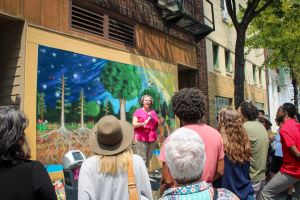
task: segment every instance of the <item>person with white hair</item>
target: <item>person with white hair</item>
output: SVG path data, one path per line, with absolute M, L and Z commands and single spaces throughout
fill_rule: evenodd
M 170 137 L 170 139 L 165 148 L 166 160 L 167 165 L 170 172 L 175 182 L 175 186 L 166 190 L 162 195 L 161 200 L 170 200 L 168 199 L 177 200 L 197 199 L 206 200 L 220 199 L 225 200 L 238 200 L 239 198 L 234 194 L 228 190 L 224 189 L 214 189 L 211 184 L 201 180 L 202 173 L 205 165 L 206 156 L 205 151 L 205 147 L 201 137 L 194 131 L 190 129 L 184 128 L 178 128 Z

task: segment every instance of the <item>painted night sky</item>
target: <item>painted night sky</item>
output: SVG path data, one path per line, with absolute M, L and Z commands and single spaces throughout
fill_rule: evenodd
M 84 90 L 86 101 L 94 101 L 99 104 L 108 98 L 114 106 L 115 113 L 119 112 L 119 100 L 114 98 L 110 93 L 106 91 L 100 80 L 100 77 L 103 67 L 110 61 L 103 59 L 84 55 L 54 48 L 39 45 L 38 64 L 38 83 L 37 88 L 39 93 L 45 93 L 45 102 L 48 108 L 56 108 L 56 101 L 60 98 L 60 94 L 57 91 L 57 87 L 59 86 L 62 75 L 68 78 L 66 82 L 67 87 L 70 88 L 71 96 L 66 97 L 70 103 L 78 101 L 81 89 Z M 138 71 L 142 81 L 140 90 L 150 87 L 151 85 L 155 85 L 161 90 L 163 99 L 169 101 L 175 89 L 175 79 L 174 75 L 140 67 L 136 67 Z M 136 105 L 138 101 L 139 95 L 137 97 L 126 102 L 126 111 L 128 111 L 132 105 Z

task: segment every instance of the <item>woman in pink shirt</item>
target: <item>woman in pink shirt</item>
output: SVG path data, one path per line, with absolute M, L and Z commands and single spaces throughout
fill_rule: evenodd
M 132 124 L 134 128 L 135 138 L 136 143 L 134 149 L 135 153 L 141 156 L 145 162 L 147 167 L 149 166 L 149 162 L 151 159 L 152 155 L 152 151 L 155 147 L 155 144 L 157 137 L 156 129 L 158 125 L 158 117 L 156 113 L 152 108 L 151 110 L 151 105 L 153 104 L 153 100 L 151 96 L 147 95 L 145 95 L 141 97 L 141 101 L 140 101 L 143 107 L 136 110 L 133 115 L 133 119 Z

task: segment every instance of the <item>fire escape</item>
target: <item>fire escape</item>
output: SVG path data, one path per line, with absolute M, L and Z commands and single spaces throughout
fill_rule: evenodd
M 157 6 L 160 12 L 162 18 L 167 28 L 176 27 L 184 30 L 194 35 L 197 42 L 215 30 L 214 17 L 213 8 L 213 4 L 208 0 L 203 0 L 203 4 L 204 5 L 199 5 L 203 8 L 205 4 L 205 9 L 200 10 L 200 8 L 196 10 L 195 0 L 157 0 Z M 211 16 L 207 16 L 209 12 Z

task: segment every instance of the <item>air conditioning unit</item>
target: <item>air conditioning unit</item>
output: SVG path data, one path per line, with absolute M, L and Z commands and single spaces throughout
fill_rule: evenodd
M 223 10 L 222 13 L 222 21 L 226 23 L 230 22 L 229 21 L 228 16 L 229 18 L 227 10 Z

